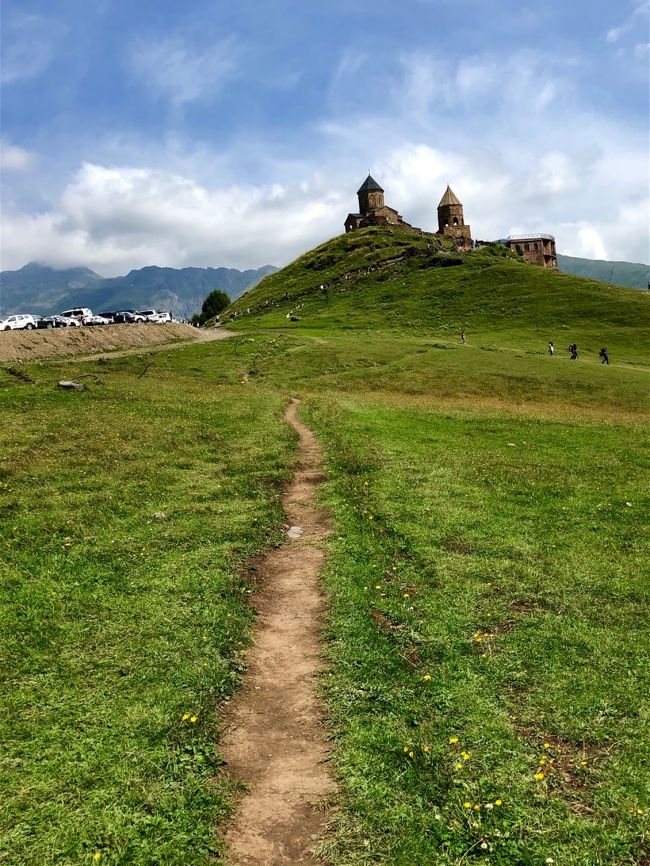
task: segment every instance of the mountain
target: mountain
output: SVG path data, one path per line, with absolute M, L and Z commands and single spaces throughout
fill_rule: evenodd
M 16 271 L 0 272 L 0 312 L 3 316 L 18 312 L 26 312 L 43 315 L 78 306 L 90 307 L 95 312 L 128 308 L 140 309 L 151 308 L 171 310 L 176 316 L 187 318 L 200 310 L 203 300 L 212 289 L 218 288 L 224 291 L 234 300 L 265 276 L 277 270 L 269 265 L 256 269 L 242 271 L 228 268 L 164 268 L 153 266 L 131 271 L 123 277 L 105 278 L 86 268 L 55 269 L 33 262 Z
M 650 265 L 620 261 L 593 260 L 562 255 L 558 255 L 558 265 L 560 270 L 566 273 L 585 277 L 607 283 L 632 288 L 647 289 L 650 282 Z
M 465 330 L 469 340 L 480 340 L 488 351 L 519 350 L 526 345 L 531 353 L 544 352 L 549 339 L 561 350 L 574 340 L 582 351 L 596 351 L 607 344 L 620 360 L 625 355 L 636 362 L 646 354 L 649 295 L 638 290 L 610 285 L 525 263 L 499 243 L 459 255 L 442 239 L 409 233 L 393 228 L 371 227 L 341 235 L 311 251 L 252 288 L 229 308 L 221 320 L 235 319 L 237 327 L 288 329 L 347 329 L 359 332 L 359 351 L 363 353 L 364 333 L 380 331 L 427 335 L 441 348 L 457 344 L 461 330 Z

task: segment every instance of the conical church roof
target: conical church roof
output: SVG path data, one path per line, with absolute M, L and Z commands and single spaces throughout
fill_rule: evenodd
M 372 178 L 370 174 L 368 176 L 357 192 L 357 194 L 366 191 L 377 191 L 384 192 L 380 185 Z
M 447 188 L 438 206 L 439 207 L 447 206 L 452 205 L 457 205 L 462 206 L 462 204 L 458 198 L 455 194 L 451 189 L 449 185 L 447 185 Z

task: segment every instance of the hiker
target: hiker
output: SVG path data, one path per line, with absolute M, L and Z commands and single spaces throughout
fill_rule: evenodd
M 578 353 L 577 344 L 573 343 L 569 345 L 568 350 L 570 353 L 570 359 L 573 360 L 577 359 L 578 355 Z
M 464 330 L 462 330 L 460 335 L 461 341 L 462 344 L 466 344 L 466 335 Z
M 599 357 L 601 357 L 601 365 L 605 364 L 609 365 L 609 356 L 607 347 L 602 347 L 599 352 Z
M 549 341 L 548 344 L 548 354 L 551 356 L 555 355 L 554 354 L 554 345 L 553 341 Z

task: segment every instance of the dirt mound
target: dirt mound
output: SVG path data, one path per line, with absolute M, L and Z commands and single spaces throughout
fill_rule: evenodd
M 101 326 L 60 328 L 62 329 L 0 332 L 0 362 L 11 361 L 26 361 L 59 356 L 109 352 L 114 350 L 153 346 L 183 340 L 201 339 L 199 330 L 184 324 L 151 324 L 147 325 L 131 324 Z

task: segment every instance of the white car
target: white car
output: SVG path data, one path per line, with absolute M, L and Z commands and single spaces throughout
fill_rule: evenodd
M 34 316 L 25 314 L 19 314 L 10 316 L 4 319 L 0 320 L 0 330 L 8 331 L 18 329 L 24 329 L 29 330 L 36 329 L 37 325 L 37 321 Z
M 86 318 L 92 317 L 93 313 L 91 309 L 87 308 L 74 308 L 69 310 L 63 311 L 60 315 L 65 318 L 73 318 L 81 322 Z
M 153 322 L 157 321 L 157 312 L 154 310 L 139 310 L 134 313 L 134 321 L 137 323 Z
M 112 320 L 102 316 L 98 315 L 91 315 L 83 318 L 82 322 L 84 326 L 105 325 L 112 324 Z
M 168 323 L 172 322 L 171 312 L 167 311 L 160 311 L 157 312 L 155 321 L 158 323 Z

